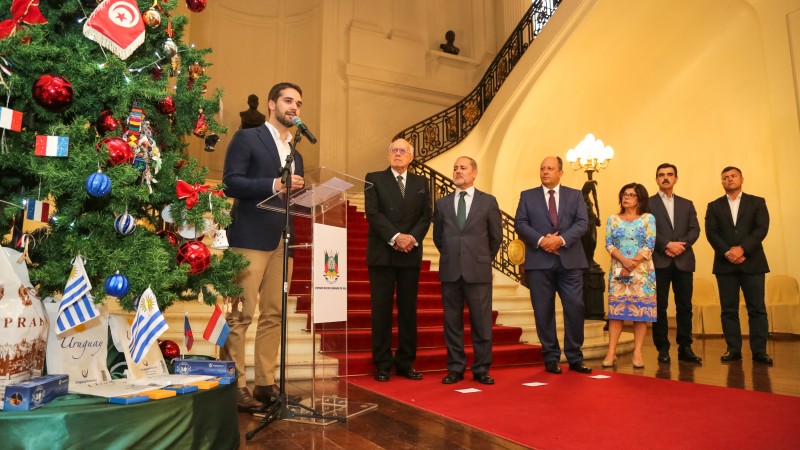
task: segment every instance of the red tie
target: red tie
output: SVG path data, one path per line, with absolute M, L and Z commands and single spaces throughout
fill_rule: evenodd
M 554 195 L 555 191 L 551 189 L 552 190 L 548 190 L 549 196 L 548 206 L 550 219 L 553 225 L 553 226 L 557 228 L 558 224 L 556 204 Z

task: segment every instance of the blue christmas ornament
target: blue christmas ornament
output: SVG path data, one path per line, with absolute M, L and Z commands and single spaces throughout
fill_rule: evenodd
M 122 297 L 128 292 L 129 288 L 129 282 L 127 277 L 117 272 L 116 274 L 111 276 L 106 279 L 104 287 L 107 293 L 111 296 L 118 297 Z
M 136 226 L 136 222 L 134 217 L 129 214 L 125 213 L 116 217 L 114 224 L 115 230 L 119 233 L 125 235 L 131 234 L 135 230 Z
M 111 179 L 106 175 L 98 171 L 98 172 L 90 175 L 87 179 L 85 185 L 87 192 L 94 197 L 102 197 L 110 193 L 111 189 Z

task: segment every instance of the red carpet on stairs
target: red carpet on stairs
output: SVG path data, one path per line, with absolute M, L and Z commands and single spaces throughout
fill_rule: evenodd
M 417 382 L 394 376 L 390 382 L 380 383 L 369 376 L 348 377 L 348 382 L 385 396 L 533 448 L 542 449 L 689 449 L 797 449 L 800 424 L 800 398 L 780 395 L 608 372 L 595 371 L 592 375 L 606 375 L 611 378 L 597 379 L 565 370 L 561 376 L 548 373 L 540 366 L 491 369 L 496 385 L 485 386 L 473 381 L 468 371 L 463 381 L 453 385 L 441 385 L 442 374 L 427 374 L 424 380 Z M 456 389 L 479 388 L 477 393 L 458 393 Z M 522 385 L 533 382 L 547 383 L 536 388 Z
M 316 325 L 315 330 L 321 337 L 321 347 L 324 354 L 340 360 L 339 375 L 369 374 L 374 371 L 371 356 L 371 318 L 368 274 L 366 264 L 366 250 L 368 225 L 363 212 L 359 212 L 354 206 L 347 207 L 348 232 L 348 304 L 347 323 Z M 414 367 L 421 371 L 446 370 L 446 349 L 444 343 L 441 289 L 437 272 L 431 271 L 430 261 L 424 261 L 420 279 L 418 305 L 418 352 Z M 533 364 L 542 362 L 540 347 L 520 343 L 521 328 L 496 325 L 497 312 L 493 311 L 493 366 Z M 310 312 L 311 275 L 309 250 L 295 250 L 292 280 L 289 294 L 298 297 L 296 313 Z M 296 242 L 307 242 L 311 232 L 311 223 L 309 219 L 295 218 Z M 467 312 L 465 309 L 465 337 L 469 365 L 472 359 L 471 334 Z M 395 344 L 397 340 L 396 319 L 393 337 Z

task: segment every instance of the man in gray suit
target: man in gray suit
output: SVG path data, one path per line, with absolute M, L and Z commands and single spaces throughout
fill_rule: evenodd
M 560 180 L 563 174 L 563 162 L 560 157 L 545 157 L 540 166 L 540 177 L 542 186 L 522 191 L 515 219 L 516 232 L 525 243 L 526 253 L 524 268 L 528 279 L 537 332 L 542 348 L 546 371 L 556 374 L 562 373 L 558 363 L 561 355 L 556 329 L 555 310 L 555 295 L 557 291 L 563 307 L 565 333 L 564 352 L 569 363 L 570 370 L 582 373 L 591 373 L 592 369 L 584 365 L 581 347 L 584 339 L 583 269 L 589 266 L 580 240 L 588 226 L 588 215 L 581 191 L 560 185 Z
M 674 187 L 678 180 L 678 169 L 674 164 L 664 163 L 657 167 L 656 180 L 660 191 L 649 199 L 648 210 L 656 219 L 656 237 L 655 248 L 652 256 L 656 271 L 657 301 L 657 320 L 653 326 L 653 340 L 658 352 L 658 361 L 665 364 L 670 362 L 667 313 L 670 285 L 671 283 L 675 298 L 677 329 L 678 360 L 700 364 L 703 360 L 692 351 L 692 311 L 693 273 L 695 269 L 695 256 L 692 247 L 699 237 L 700 229 L 695 208 L 692 201 L 673 194 Z
M 456 191 L 437 200 L 434 215 L 434 242 L 440 253 L 439 275 L 442 286 L 445 340 L 447 347 L 447 375 L 442 379 L 442 384 L 452 384 L 463 379 L 466 366 L 466 354 L 464 348 L 464 330 L 463 315 L 465 300 L 469 309 L 472 339 L 475 357 L 471 368 L 474 380 L 482 384 L 495 384 L 488 372 L 492 359 L 492 263 L 502 243 L 502 227 L 499 206 L 494 196 L 477 190 L 473 184 L 478 173 L 476 160 L 468 157 L 459 157 L 454 164 L 453 180 L 456 185 Z

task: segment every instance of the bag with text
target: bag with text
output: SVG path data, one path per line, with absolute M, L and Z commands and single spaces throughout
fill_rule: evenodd
M 50 321 L 47 344 L 46 364 L 48 374 L 69 374 L 70 390 L 76 385 L 107 382 L 112 379 L 106 366 L 108 330 L 108 315 L 106 305 L 97 305 L 100 315 L 59 335 L 56 335 L 56 319 L 60 303 L 53 298 L 54 302 L 45 301 L 44 305 Z

